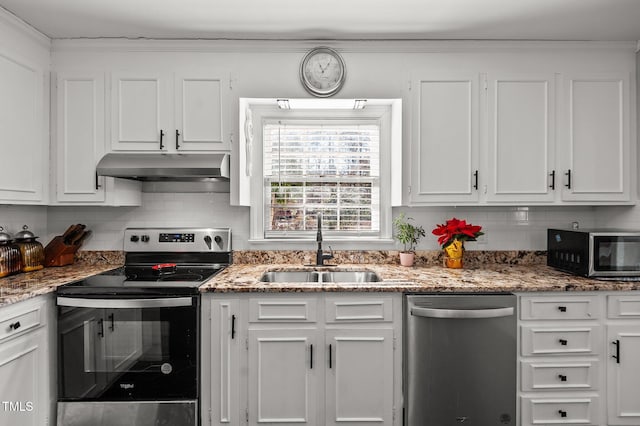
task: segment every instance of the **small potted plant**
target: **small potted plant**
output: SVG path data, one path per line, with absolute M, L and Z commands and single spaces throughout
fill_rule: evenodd
M 422 226 L 417 226 L 410 223 L 413 219 L 405 216 L 405 213 L 401 213 L 393 220 L 393 224 L 396 231 L 395 238 L 404 245 L 404 249 L 400 254 L 400 262 L 402 266 L 413 266 L 416 246 L 421 237 L 425 237 L 425 232 Z

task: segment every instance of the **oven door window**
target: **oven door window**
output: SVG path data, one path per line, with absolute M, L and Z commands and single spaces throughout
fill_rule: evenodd
M 60 400 L 94 399 L 107 400 L 123 400 L 147 398 L 195 398 L 197 394 L 198 359 L 197 301 L 194 297 L 192 306 L 140 307 L 118 307 L 118 299 L 112 299 L 102 307 L 95 299 L 91 299 L 91 307 L 71 306 L 58 306 L 59 379 Z
M 624 271 L 629 272 L 636 271 L 640 271 L 640 237 L 634 237 L 628 236 L 622 237 L 598 236 L 594 238 L 594 269 L 597 271 Z

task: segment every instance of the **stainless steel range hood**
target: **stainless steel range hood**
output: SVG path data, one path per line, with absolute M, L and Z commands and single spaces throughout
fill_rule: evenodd
M 104 156 L 97 165 L 97 172 L 99 176 L 104 176 L 130 179 L 148 182 L 192 182 L 229 181 L 229 154 L 199 154 L 157 153 L 111 153 Z

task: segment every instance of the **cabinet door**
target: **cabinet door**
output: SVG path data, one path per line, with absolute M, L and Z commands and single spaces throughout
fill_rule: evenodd
M 210 74 L 177 74 L 175 78 L 175 134 L 171 135 L 176 150 L 183 151 L 204 151 L 230 149 L 224 141 L 223 133 L 227 108 L 224 103 L 227 84 L 220 74 L 212 73 Z
M 637 389 L 640 382 L 640 322 L 627 322 L 623 324 L 608 324 L 607 343 L 608 362 L 607 377 L 608 413 L 608 425 L 640 425 L 640 394 Z
M 58 201 L 105 202 L 105 194 L 103 182 L 105 178 L 97 178 L 96 165 L 104 153 L 104 73 L 85 73 L 76 75 L 60 73 L 57 80 L 57 170 L 56 195 Z
M 202 331 L 208 334 L 202 338 L 203 350 L 203 374 L 207 374 L 203 379 L 203 408 L 206 407 L 210 414 L 211 423 L 215 425 L 229 424 L 240 425 L 240 406 L 241 406 L 239 385 L 240 379 L 240 318 L 239 300 L 219 300 L 204 298 L 208 306 L 203 308 L 210 313 L 209 317 L 210 321 Z M 207 415 L 203 413 L 203 419 Z
M 597 202 L 616 201 L 624 202 L 630 200 L 630 125 L 629 76 L 624 74 L 593 76 L 570 76 L 565 79 L 564 109 L 565 117 L 563 126 L 562 141 L 564 157 L 562 175 L 562 199 L 570 201 L 593 201 Z
M 0 415 L 0 424 L 5 425 L 38 426 L 49 424 L 48 414 L 50 402 L 47 397 L 48 387 L 48 363 L 45 350 L 46 338 L 44 329 L 39 329 L 16 339 L 3 343 L 0 347 Z
M 489 154 L 488 158 L 489 188 L 487 200 L 491 202 L 553 202 L 556 176 L 553 169 L 555 148 L 554 104 L 555 100 L 554 75 L 488 75 L 488 134 Z
M 324 370 L 317 329 L 288 329 L 249 330 L 248 383 L 249 424 L 287 425 L 291 423 L 317 425 L 319 387 Z
M 478 116 L 479 112 L 478 91 L 479 74 L 452 75 L 448 74 L 437 76 L 423 76 L 413 80 L 412 87 L 414 94 L 413 130 L 410 201 L 415 204 L 428 203 L 473 202 L 478 200 L 478 186 L 481 178 L 478 174 Z
M 355 329 L 335 330 L 331 329 L 326 332 L 327 367 L 326 382 L 326 425 L 352 424 L 363 425 L 391 425 L 393 421 L 393 382 L 394 378 L 393 347 L 393 329 Z
M 169 146 L 170 132 L 172 127 L 170 111 L 171 107 L 170 83 L 164 75 L 151 73 L 113 73 L 112 77 L 111 98 L 111 149 L 115 151 L 126 150 L 149 150 L 154 151 L 167 150 Z
M 25 61 L 0 50 L 0 135 L 2 135 L 2 167 L 0 167 L 0 202 L 34 203 L 44 200 L 44 183 L 47 177 L 48 155 L 48 138 L 45 127 L 44 117 L 45 97 L 44 74 L 41 70 Z

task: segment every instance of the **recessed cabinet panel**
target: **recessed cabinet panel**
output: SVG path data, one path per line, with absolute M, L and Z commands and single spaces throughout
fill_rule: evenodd
M 492 173 L 488 201 L 552 201 L 554 193 L 551 189 L 550 169 L 553 165 L 554 151 L 554 76 L 543 77 L 539 76 L 515 76 L 495 77 L 489 76 L 489 143 L 490 147 L 489 170 Z
M 522 362 L 522 391 L 548 391 L 571 390 L 594 390 L 598 388 L 598 361 L 592 360 L 578 360 L 573 361 L 563 360 L 559 362 L 539 361 L 530 361 Z
M 124 75 L 115 73 L 112 79 L 112 133 L 111 138 L 113 150 L 160 150 L 160 131 L 164 130 L 163 143 L 167 143 L 167 128 L 161 128 L 166 108 L 166 92 L 165 81 L 158 76 Z
M 57 147 L 58 151 L 56 197 L 58 201 L 90 201 L 101 202 L 105 201 L 104 178 L 98 178 L 96 171 L 96 163 L 104 153 L 104 77 L 101 73 L 78 76 L 60 74 L 58 78 L 58 110 Z
M 599 347 L 600 326 L 552 327 L 524 326 L 521 328 L 522 350 L 522 356 L 542 355 L 585 354 L 597 354 Z
M 471 74 L 462 76 L 427 76 L 417 79 L 412 86 L 416 92 L 415 101 L 416 118 L 414 130 L 414 144 L 415 152 L 412 152 L 412 181 L 411 196 L 412 202 L 421 203 L 454 201 L 476 201 L 478 197 L 475 176 L 477 167 L 478 121 L 478 75 Z M 450 160 L 455 157 L 455 168 Z
M 640 425 L 640 393 L 637 386 L 640 382 L 640 370 L 639 366 L 640 354 L 640 327 L 637 323 L 633 324 L 617 324 L 609 323 L 608 328 L 607 342 L 608 360 L 607 378 L 608 382 L 608 425 Z
M 43 111 L 44 107 L 44 84 L 43 73 L 35 67 L 23 61 L 0 52 L 0 133 L 2 137 L 2 167 L 0 167 L 0 201 L 43 201 L 43 179 L 46 174 L 48 160 L 45 155 L 48 142 L 44 137 Z
M 331 353 L 327 362 L 327 382 L 326 394 L 327 416 L 326 425 L 337 425 L 349 422 L 360 425 L 383 425 L 392 424 L 393 378 L 393 329 L 356 329 L 354 330 L 326 330 L 326 346 Z
M 524 320 L 596 320 L 602 317 L 600 299 L 596 296 L 572 296 L 570 297 L 560 297 L 556 296 L 550 297 L 522 296 L 520 306 L 520 317 Z
M 249 396 L 249 424 L 266 423 L 273 425 L 283 425 L 292 423 L 317 425 L 317 386 L 318 378 L 316 372 L 323 367 L 319 364 L 317 330 L 279 329 L 277 330 L 249 330 L 249 363 L 248 368 Z
M 178 75 L 175 82 L 176 98 L 176 127 L 178 131 L 175 142 L 177 150 L 207 150 L 226 149 L 223 145 L 223 117 L 222 94 L 222 82 L 219 78 L 211 77 L 199 77 Z
M 630 163 L 629 124 L 629 78 L 625 75 L 606 75 L 593 77 L 568 77 L 565 82 L 567 92 L 566 99 L 568 104 L 566 110 L 568 127 L 566 136 L 568 149 L 566 167 L 563 171 L 563 198 L 567 200 L 629 201 Z
M 536 425 L 556 425 L 569 424 L 588 425 L 597 424 L 598 412 L 598 398 L 594 396 L 580 398 L 559 398 L 555 399 L 535 398 L 528 397 L 522 399 L 522 404 L 523 426 Z
M 622 296 L 612 295 L 607 296 L 608 311 L 608 318 L 615 318 L 620 319 L 631 318 L 635 319 L 640 318 L 640 295 L 636 296 L 626 295 Z

